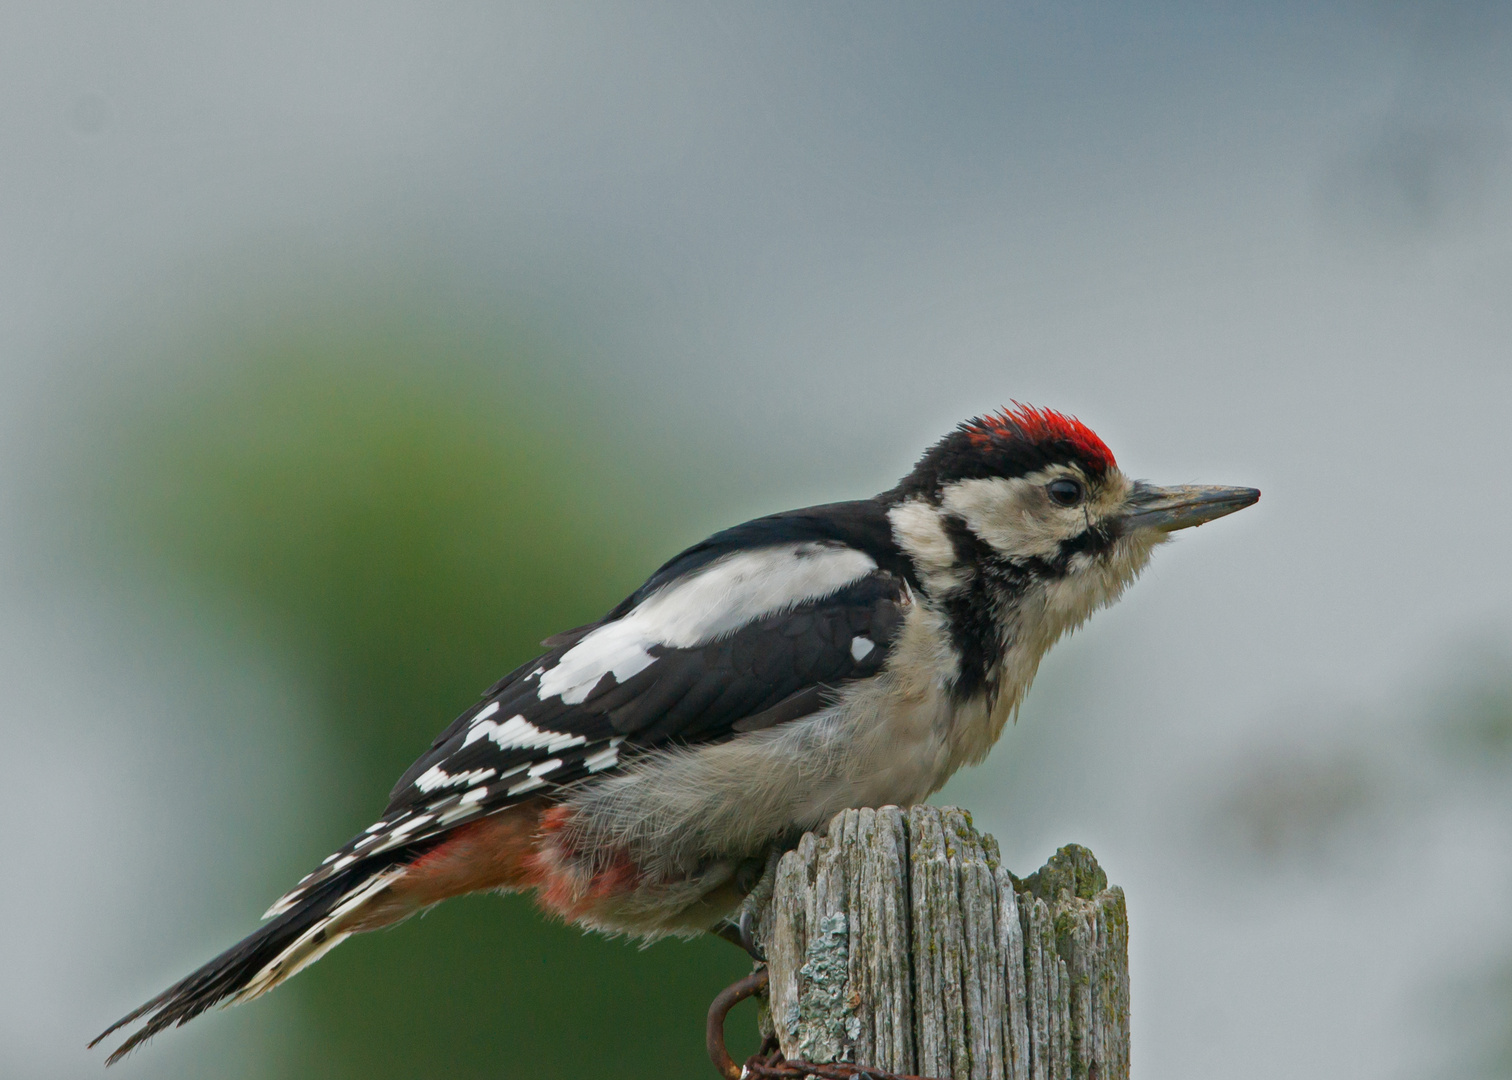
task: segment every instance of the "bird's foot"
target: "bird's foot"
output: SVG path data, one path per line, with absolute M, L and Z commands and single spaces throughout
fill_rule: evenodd
M 741 916 L 737 916 L 737 921 L 727 921 L 711 931 L 716 936 L 740 948 L 757 964 L 765 963 L 765 958 L 750 931 L 748 922 Z
M 737 875 L 736 882 L 745 896 L 741 904 L 725 923 L 713 932 L 741 948 L 758 964 L 766 963 L 766 958 L 758 941 L 758 930 L 761 918 L 774 893 L 776 871 L 784 850 L 775 846 L 763 860 L 750 860 Z

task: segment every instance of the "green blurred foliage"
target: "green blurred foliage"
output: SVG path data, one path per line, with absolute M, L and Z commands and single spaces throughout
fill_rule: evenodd
M 1512 683 L 1471 680 L 1445 693 L 1454 701 L 1454 706 L 1446 711 L 1433 733 L 1438 750 L 1453 762 L 1500 774 L 1512 769 Z M 1504 658 L 1489 664 L 1486 671 L 1506 671 L 1511 667 Z
M 279 651 L 316 699 L 335 773 L 312 772 L 324 853 L 373 820 L 394 780 L 444 726 L 497 678 L 536 655 L 541 637 L 600 616 L 670 553 L 671 515 L 622 463 L 651 458 L 664 468 L 666 448 L 625 444 L 636 436 L 594 419 L 601 407 L 551 383 L 558 360 L 525 338 L 504 335 L 471 340 L 395 324 L 377 334 L 328 330 L 295 340 L 241 343 L 199 380 L 118 410 L 95 473 L 115 571 L 188 596 L 216 633 L 245 635 Z M 393 930 L 352 940 L 278 992 L 298 1000 L 304 1022 L 298 1044 L 267 1049 L 276 1075 L 318 1077 L 697 1076 L 710 1069 L 702 1048 L 703 1015 L 713 994 L 749 968 L 736 951 L 712 938 L 639 949 L 548 923 L 521 897 L 464 897 Z M 292 882 L 269 881 L 269 898 Z

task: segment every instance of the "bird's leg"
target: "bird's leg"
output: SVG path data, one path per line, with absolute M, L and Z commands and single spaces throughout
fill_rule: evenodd
M 739 946 L 758 963 L 767 962 L 755 937 L 761 917 L 773 897 L 777 867 L 786 849 L 774 845 L 768 852 L 764 861 L 750 860 L 742 866 L 735 879 L 746 896 L 739 907 L 715 932 L 718 936 Z
M 734 1003 L 753 995 L 765 995 L 768 979 L 766 960 L 755 936 L 762 915 L 773 897 L 778 864 L 786 849 L 780 845 L 773 845 L 763 860 L 751 859 L 742 865 L 736 875 L 736 884 L 746 896 L 741 904 L 714 933 L 740 947 L 757 963 L 753 972 L 718 995 L 710 1007 L 707 1035 L 708 1052 L 717 1070 L 730 1080 L 739 1080 L 745 1072 L 730 1059 L 723 1037 L 723 1019 Z M 777 1049 L 770 1034 L 763 1042 L 761 1053 L 770 1053 Z

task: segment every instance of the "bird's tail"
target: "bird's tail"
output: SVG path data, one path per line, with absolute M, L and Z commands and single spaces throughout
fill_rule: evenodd
M 396 906 L 384 893 L 407 872 L 407 862 L 390 859 L 365 860 L 327 879 L 247 937 L 108 1028 L 90 1043 L 92 1047 L 114 1032 L 145 1017 L 145 1022 L 111 1054 L 106 1063 L 111 1065 L 142 1042 L 170 1026 L 182 1025 L 212 1007 L 236 1004 L 258 997 L 315 961 L 353 933 L 397 921 L 412 910 L 408 905 Z

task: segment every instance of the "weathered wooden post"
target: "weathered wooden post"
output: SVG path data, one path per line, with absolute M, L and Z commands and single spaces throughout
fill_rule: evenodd
M 920 807 L 847 810 L 832 820 L 826 836 L 808 835 L 779 863 L 774 893 L 756 933 L 768 959 L 769 1020 L 786 1059 L 817 1063 L 853 1063 L 884 1072 L 966 1080 L 1126 1080 L 1129 1074 L 1129 998 L 1126 907 L 1121 888 L 1110 887 L 1090 851 L 1073 845 L 1063 848 L 1038 872 L 1020 881 L 1001 865 L 996 841 L 975 831 L 967 814 L 957 808 Z

